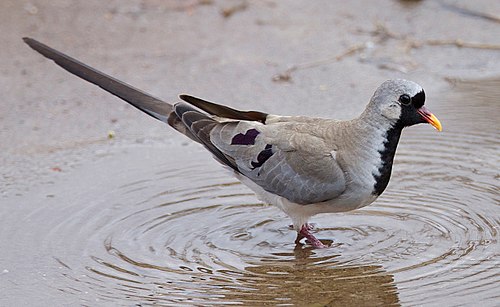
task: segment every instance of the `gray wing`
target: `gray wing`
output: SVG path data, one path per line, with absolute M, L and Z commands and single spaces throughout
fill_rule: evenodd
M 267 191 L 282 196 L 295 203 L 304 204 L 322 202 L 336 197 L 344 191 L 346 184 L 344 174 L 331 152 L 334 148 L 315 132 L 324 128 L 318 119 L 312 121 L 301 118 L 297 123 L 293 118 L 284 117 L 279 121 L 277 116 L 272 116 L 272 123 L 265 124 L 267 115 L 254 121 L 244 120 L 233 120 L 221 122 L 183 103 L 174 105 L 174 112 L 183 123 L 197 139 L 201 143 L 214 154 L 215 158 L 247 177 Z M 227 109 L 218 112 L 217 105 L 210 103 L 211 113 L 218 116 Z M 239 111 L 233 110 L 232 118 L 239 118 Z M 250 113 L 244 112 L 241 116 L 245 117 Z
M 211 141 L 220 151 L 233 158 L 239 171 L 267 191 L 282 196 L 295 203 L 304 204 L 321 202 L 337 197 L 345 190 L 345 182 L 344 173 L 331 153 L 332 149 L 319 137 L 307 132 L 315 128 L 307 124 L 290 122 L 286 123 L 264 125 L 253 122 L 233 122 L 216 125 L 211 132 Z

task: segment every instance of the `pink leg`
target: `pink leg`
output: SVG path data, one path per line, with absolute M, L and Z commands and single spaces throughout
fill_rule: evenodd
M 308 230 L 312 230 L 314 229 L 316 224 L 315 223 L 309 224 L 311 223 L 305 223 L 307 224 L 303 224 L 307 227 Z M 294 225 L 292 224 L 291 224 L 287 226 L 291 229 L 294 229 Z
M 307 224 L 303 224 L 301 228 L 297 235 L 297 237 L 295 241 L 296 244 L 299 244 L 301 239 L 306 238 L 309 244 L 311 244 L 313 248 L 326 248 L 327 246 L 325 245 L 311 233 L 309 227 L 311 227 Z
M 315 224 L 306 223 L 305 225 L 304 223 L 304 225 L 307 229 L 308 230 L 310 231 L 314 229 L 315 228 Z

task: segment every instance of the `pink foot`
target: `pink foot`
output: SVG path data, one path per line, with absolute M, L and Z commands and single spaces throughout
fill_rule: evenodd
M 297 237 L 295 241 L 296 244 L 299 244 L 302 239 L 306 238 L 308 243 L 314 248 L 326 248 L 327 246 L 325 245 L 310 232 L 310 227 L 308 224 L 304 224 L 301 228 L 297 235 Z

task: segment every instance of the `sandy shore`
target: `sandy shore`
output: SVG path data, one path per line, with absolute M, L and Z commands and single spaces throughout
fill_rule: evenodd
M 2 220 L 7 220 L 15 207 L 46 205 L 59 192 L 70 198 L 66 181 L 77 183 L 76 174 L 85 174 L 85 168 L 101 157 L 114 154 L 123 166 L 138 167 L 127 155 L 127 147 L 136 156 L 138 146 L 154 153 L 175 143 L 176 159 L 182 158 L 182 146 L 197 153 L 201 150 L 167 127 L 98 88 L 67 73 L 29 48 L 22 40 L 25 35 L 39 40 L 111 75 L 168 101 L 175 102 L 179 93 L 187 93 L 241 109 L 261 110 L 269 113 L 315 115 L 343 119 L 355 116 L 361 112 L 376 87 L 386 79 L 401 78 L 415 80 L 426 89 L 429 104 L 445 125 L 463 127 L 446 119 L 456 118 L 452 103 L 443 101 L 441 95 L 454 96 L 449 80 L 494 78 L 500 76 L 500 1 L 317 1 L 306 4 L 302 1 L 228 1 L 206 0 L 172 1 L 81 1 L 59 0 L 44 1 L 8 0 L 0 4 L 0 89 L 1 95 L 0 114 L 0 197 Z M 30 262 L 29 257 L 16 263 L 19 254 L 25 254 L 30 248 L 4 249 L 0 255 L 0 284 L 2 292 L 18 297 L 34 285 L 24 278 L 6 278 L 15 268 Z M 84 191 L 92 182 L 92 174 L 87 173 L 74 189 Z M 468 121 L 466 113 L 476 107 L 472 102 L 459 110 L 464 122 Z M 36 291 L 17 302 L 33 303 L 41 293 Z M 104 172 L 98 182 L 112 182 L 114 175 Z M 490 112 L 499 114 L 499 108 L 490 108 Z M 17 300 L 7 298 L 5 302 L 11 304 Z

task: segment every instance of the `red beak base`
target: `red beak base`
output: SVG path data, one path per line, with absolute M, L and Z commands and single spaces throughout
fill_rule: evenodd
M 423 106 L 417 110 L 420 115 L 430 124 L 436 128 L 436 130 L 441 131 L 442 131 L 442 126 L 440 122 L 435 115 L 432 114 L 428 109 Z

